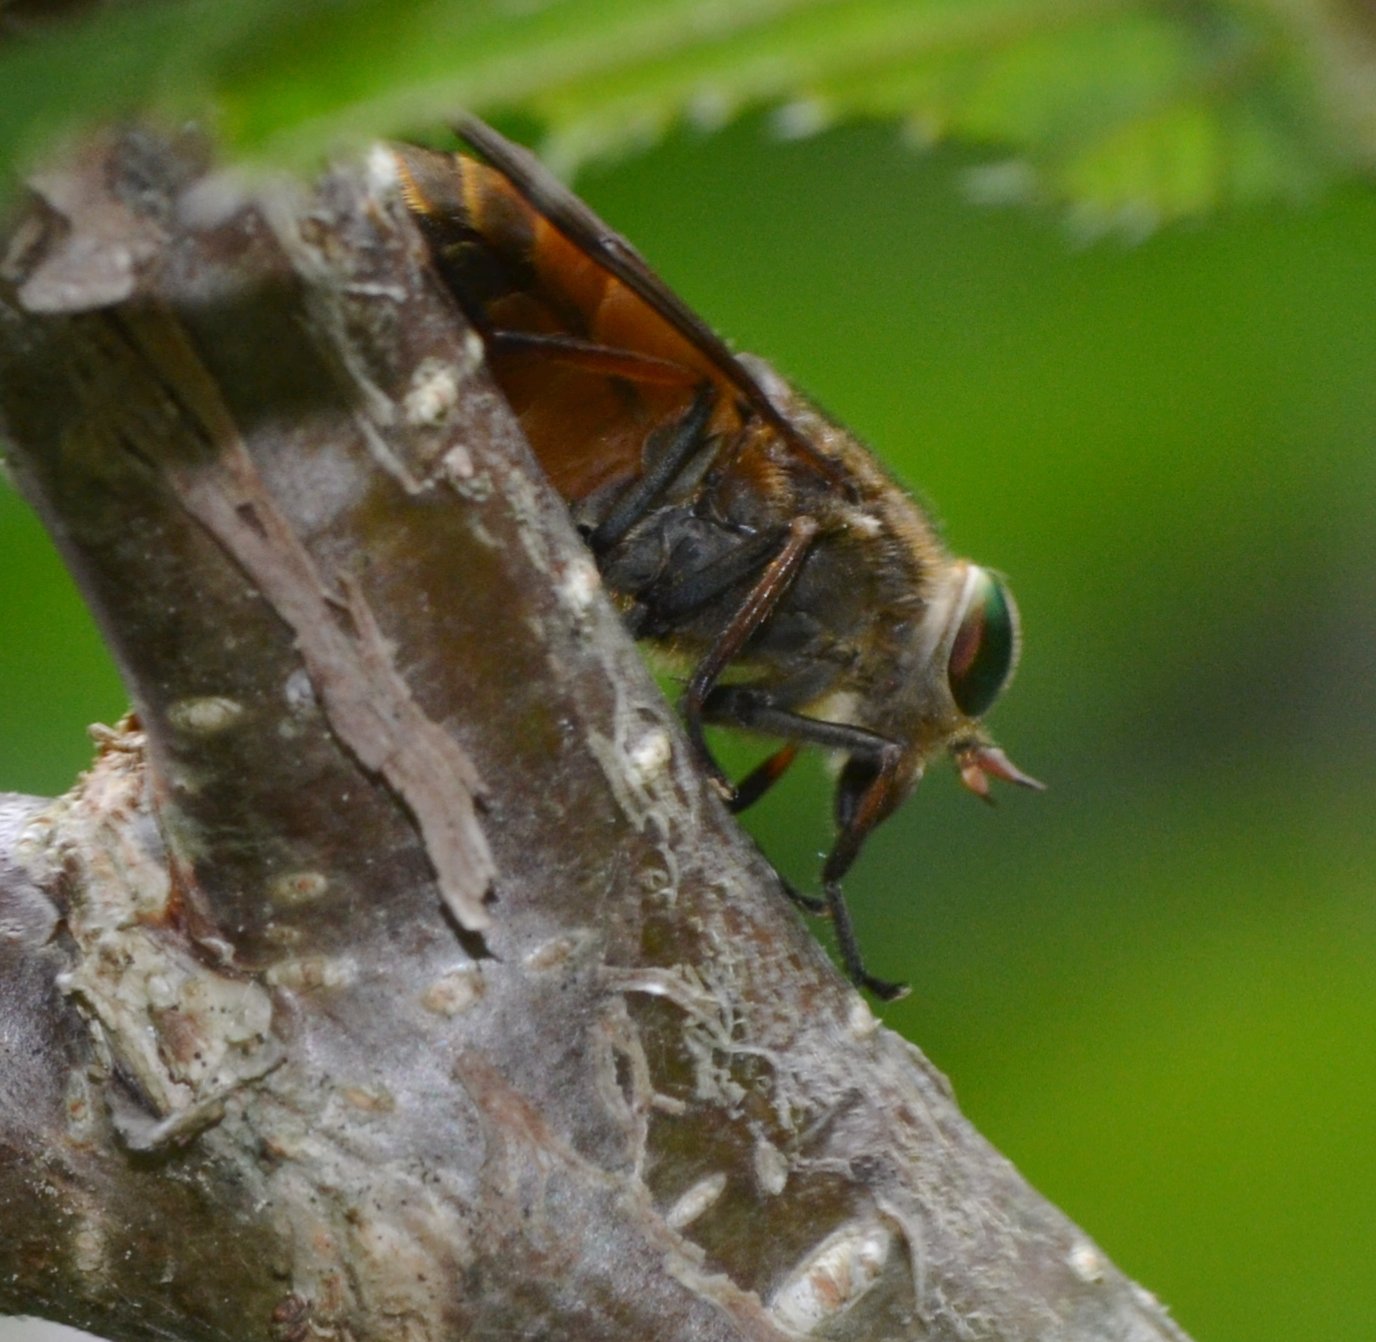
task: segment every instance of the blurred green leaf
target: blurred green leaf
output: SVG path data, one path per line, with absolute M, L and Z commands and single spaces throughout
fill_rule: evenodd
M 778 102 L 782 130 L 799 134 L 839 117 L 880 116 L 902 120 L 921 138 L 958 137 L 987 146 L 997 161 L 976 180 L 986 197 L 1044 196 L 1069 202 L 1085 228 L 1141 227 L 1229 202 L 1301 193 L 1370 159 L 1376 147 L 1376 102 L 1362 9 L 1241 0 L 1185 3 L 1108 0 L 565 0 L 535 5 L 486 0 L 295 0 L 149 0 L 95 9 L 84 18 L 11 43 L 0 57 L 0 142 L 9 156 L 32 154 L 49 137 L 94 119 L 140 110 L 204 117 L 239 153 L 276 162 L 306 162 L 340 143 L 440 123 L 455 107 L 532 115 L 548 127 L 547 155 L 561 166 L 659 136 L 678 118 L 718 123 L 745 107 Z

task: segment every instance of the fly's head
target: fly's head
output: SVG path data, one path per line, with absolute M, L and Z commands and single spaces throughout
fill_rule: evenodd
M 992 571 L 962 559 L 951 563 L 939 582 L 919 628 L 920 692 L 924 701 L 923 720 L 911 750 L 921 762 L 943 749 L 951 756 L 964 786 L 981 799 L 991 802 L 990 779 L 998 779 L 1041 791 L 1043 785 L 1018 769 L 989 738 L 981 722 L 1009 684 L 1016 668 L 1020 649 L 1020 627 L 1017 607 L 1004 581 Z M 914 783 L 922 768 L 919 761 L 914 771 Z

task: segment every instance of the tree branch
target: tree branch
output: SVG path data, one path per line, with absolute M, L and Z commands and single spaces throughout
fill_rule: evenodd
M 33 205 L 12 230 L 0 290 L 0 412 L 14 475 L 57 539 L 120 661 L 137 717 L 103 734 L 93 768 L 63 800 L 10 799 L 0 810 L 0 912 L 6 1082 L 0 1098 L 0 1204 L 30 1209 L 22 1225 L 0 1230 L 0 1308 L 42 1314 L 119 1338 L 667 1338 L 1182 1339 L 1163 1313 L 967 1125 L 931 1064 L 878 1023 L 801 926 L 770 870 L 715 800 L 481 364 L 481 348 L 433 277 L 380 154 L 302 194 L 279 186 L 252 198 L 213 172 L 199 143 L 129 130 L 106 136 L 36 182 Z

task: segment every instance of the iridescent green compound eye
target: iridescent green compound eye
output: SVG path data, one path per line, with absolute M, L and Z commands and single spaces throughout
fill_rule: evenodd
M 1007 590 L 1000 580 L 982 568 L 971 566 L 964 606 L 948 663 L 948 679 L 953 698 L 958 708 L 969 717 L 979 717 L 992 706 L 1009 680 L 1017 660 L 1018 646 L 1018 622 L 1016 608 Z

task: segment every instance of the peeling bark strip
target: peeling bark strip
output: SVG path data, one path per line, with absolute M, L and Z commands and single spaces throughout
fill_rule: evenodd
M 0 1014 L 0 1206 L 25 1210 L 0 1226 L 0 1310 L 35 1313 L 122 1339 L 695 1342 L 815 1338 L 927 1342 L 1182 1342 L 1183 1333 L 965 1123 L 943 1078 L 841 981 L 701 777 L 557 501 L 550 497 L 380 166 L 332 174 L 309 196 L 281 190 L 251 201 L 211 176 L 196 146 L 129 131 L 91 145 L 40 182 L 40 201 L 13 229 L 0 276 L 0 421 L 15 475 L 58 541 L 118 657 L 143 727 L 103 731 L 92 771 L 59 802 L 0 798 Z
M 345 570 L 323 573 L 265 484 L 212 380 L 172 313 L 152 310 L 135 312 L 126 322 L 135 344 L 189 422 L 184 432 L 208 445 L 205 458 L 189 466 L 171 465 L 166 477 L 179 500 L 245 572 L 290 629 L 333 731 L 366 769 L 383 775 L 416 819 L 446 902 L 464 929 L 478 932 L 491 922 L 482 902 L 495 874 L 491 854 L 474 812 L 482 781 L 456 740 L 419 707 L 395 665 L 394 651 L 383 634 L 358 581 Z

